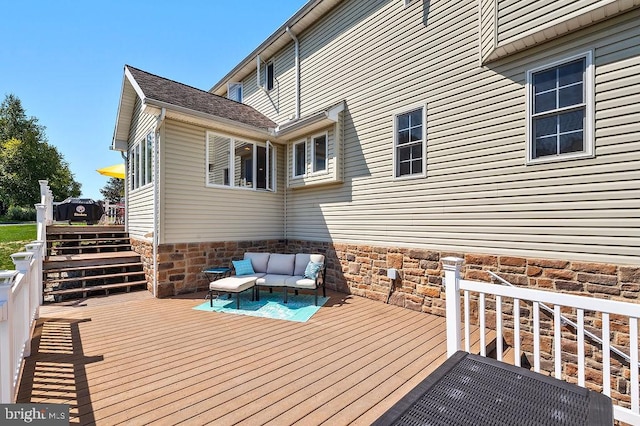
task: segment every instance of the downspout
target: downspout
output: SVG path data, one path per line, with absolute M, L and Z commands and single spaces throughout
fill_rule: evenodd
M 296 102 L 295 118 L 296 120 L 300 118 L 300 67 L 299 40 L 289 27 L 286 27 L 285 32 L 291 37 L 294 42 L 295 69 L 295 104 Z
M 155 177 L 153 181 L 154 183 L 153 198 L 153 225 L 154 223 L 152 250 L 153 248 L 153 296 L 157 298 L 158 274 L 158 265 L 157 254 L 158 250 L 160 226 L 159 225 L 159 194 L 160 188 L 159 157 L 159 129 L 165 119 L 166 113 L 166 108 L 163 107 L 154 127 L 154 169 Z

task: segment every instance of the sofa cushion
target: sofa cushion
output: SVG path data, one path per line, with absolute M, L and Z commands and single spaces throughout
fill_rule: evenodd
M 299 253 L 295 255 L 295 262 L 294 275 L 300 276 L 305 274 L 304 273 L 304 272 L 310 260 L 310 254 L 304 253 Z
M 294 275 L 294 268 L 295 254 L 270 254 L 267 269 L 267 274 L 285 275 Z
M 237 276 L 250 275 L 254 274 L 254 270 L 252 266 L 252 263 L 250 259 L 243 259 L 245 260 L 233 261 L 232 260 L 233 267 L 234 265 L 235 272 Z
M 267 273 L 267 267 L 270 255 L 269 253 L 260 253 L 246 252 L 244 255 L 244 259 L 251 259 L 252 266 L 255 272 L 263 273 Z
M 303 274 L 305 278 L 314 279 L 314 281 L 317 277 L 320 270 L 322 269 L 323 265 L 322 263 L 315 263 L 317 262 L 310 261 L 305 269 L 304 274 Z
M 268 274 L 256 280 L 256 285 L 270 287 L 283 287 L 288 279 L 292 277 L 288 273 L 287 275 L 275 274 Z
M 292 276 L 287 279 L 285 283 L 286 287 L 305 289 L 316 289 L 316 284 L 314 279 L 306 278 L 302 276 Z

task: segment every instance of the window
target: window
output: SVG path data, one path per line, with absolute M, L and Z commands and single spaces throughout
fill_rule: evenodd
M 593 75 L 591 54 L 589 53 L 561 62 L 527 72 L 528 144 L 528 161 L 537 161 L 554 160 L 587 156 L 591 156 L 593 152 L 593 139 L 592 135 Z
M 395 177 L 424 176 L 425 174 L 426 147 L 425 120 L 425 107 L 421 107 L 397 114 L 394 116 L 394 170 Z
M 274 63 L 273 61 L 269 61 L 266 66 L 265 69 L 265 88 L 268 90 L 272 90 L 274 87 L 274 82 L 275 78 L 274 71 Z
M 293 156 L 294 170 L 293 176 L 296 177 L 304 176 L 306 173 L 307 158 L 306 160 L 307 145 L 306 140 L 294 144 L 293 152 Z
M 275 187 L 275 149 L 269 141 L 262 143 L 239 140 L 228 136 L 208 133 L 207 138 L 207 186 L 223 186 L 239 188 L 258 189 L 273 191 Z
M 145 139 L 133 146 L 129 154 L 129 165 L 130 187 L 133 190 L 148 184 L 152 182 L 153 164 L 153 146 L 155 137 L 154 132 L 150 132 Z
M 312 140 L 312 172 L 327 171 L 327 134 L 325 134 L 313 137 Z
M 241 103 L 243 102 L 243 87 L 242 83 L 228 83 L 227 88 L 227 98 Z

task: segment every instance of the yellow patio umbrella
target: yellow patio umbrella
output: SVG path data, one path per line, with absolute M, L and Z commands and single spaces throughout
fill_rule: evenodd
M 117 165 L 108 166 L 97 170 L 97 172 L 103 175 L 120 179 L 125 179 L 125 164 L 115 164 Z

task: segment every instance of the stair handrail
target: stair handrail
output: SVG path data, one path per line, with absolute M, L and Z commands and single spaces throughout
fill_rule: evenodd
M 624 359 L 631 365 L 631 360 L 630 356 L 613 346 L 610 346 L 610 351 L 613 352 Z M 560 319 L 561 323 L 569 324 L 573 329 L 577 331 L 579 327 L 576 323 L 561 314 Z M 583 333 L 591 339 L 601 345 L 603 344 L 603 340 L 596 335 L 585 329 L 584 328 Z M 490 275 L 502 283 L 511 287 L 517 287 L 495 273 L 491 271 L 487 271 Z M 540 307 L 545 311 L 553 315 L 554 314 L 554 310 L 543 303 L 539 302 Z M 639 368 L 640 367 L 640 363 L 638 363 Z

